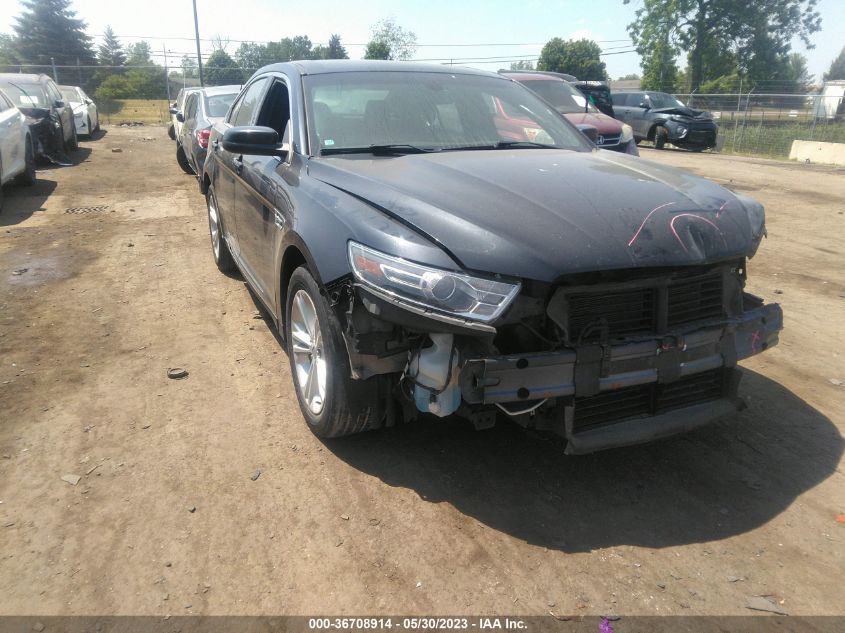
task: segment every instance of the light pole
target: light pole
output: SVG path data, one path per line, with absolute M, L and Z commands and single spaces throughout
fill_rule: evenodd
M 200 42 L 196 4 L 196 0 L 192 0 L 195 29 L 196 46 L 199 78 L 200 82 L 200 87 L 204 87 L 203 72 L 200 43 Z

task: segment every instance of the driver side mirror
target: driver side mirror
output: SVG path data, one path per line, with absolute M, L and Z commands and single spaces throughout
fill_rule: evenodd
M 644 101 L 639 103 L 638 107 L 641 108 L 648 110 L 650 107 L 648 103 Z
M 54 106 L 57 108 L 61 108 L 65 107 L 65 103 L 63 100 L 59 99 L 58 99 L 54 101 Z
M 184 123 L 185 121 L 184 115 L 181 111 L 177 111 L 175 114 L 177 122 Z
M 278 132 L 272 128 L 261 126 L 239 126 L 228 129 L 224 134 L 222 140 L 222 146 L 225 151 L 235 154 L 270 156 L 286 157 L 290 150 L 289 144 L 280 144 Z

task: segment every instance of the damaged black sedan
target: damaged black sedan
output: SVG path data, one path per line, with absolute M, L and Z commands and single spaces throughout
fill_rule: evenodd
M 504 76 L 469 69 L 388 62 L 311 61 L 268 66 L 256 73 L 212 132 L 201 187 L 206 196 L 213 257 L 221 271 L 239 270 L 274 319 L 286 343 L 297 397 L 309 428 L 320 437 L 335 437 L 388 425 L 423 414 L 463 416 L 484 429 L 504 414 L 525 427 L 553 431 L 566 439 L 569 454 L 646 441 L 688 430 L 738 410 L 739 361 L 777 344 L 782 309 L 744 291 L 747 265 L 766 232 L 761 204 L 703 179 L 627 155 L 596 149 L 566 120 L 532 92 Z

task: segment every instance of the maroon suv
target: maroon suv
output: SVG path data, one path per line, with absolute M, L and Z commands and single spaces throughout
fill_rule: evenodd
M 502 73 L 526 86 L 543 98 L 575 125 L 590 125 L 597 128 L 598 136 L 596 143 L 600 148 L 622 152 L 639 156 L 631 127 L 615 119 L 600 112 L 593 104 L 588 102 L 583 94 L 568 82 L 557 76 L 527 71 L 528 72 L 506 72 Z

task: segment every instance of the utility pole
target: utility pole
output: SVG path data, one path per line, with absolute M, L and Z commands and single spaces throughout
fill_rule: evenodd
M 168 63 L 166 46 L 163 44 L 164 64 L 164 76 L 166 85 L 167 99 L 168 103 L 171 103 L 171 99 L 169 83 Z
M 204 87 L 203 71 L 201 55 L 200 39 L 199 35 L 197 11 L 196 6 L 196 0 L 192 0 L 193 5 L 193 9 L 195 29 L 195 34 L 197 55 L 198 69 L 200 83 L 200 87 Z
M 57 75 L 57 71 L 54 58 L 52 56 L 51 58 L 51 62 L 54 80 L 57 84 L 59 83 Z

